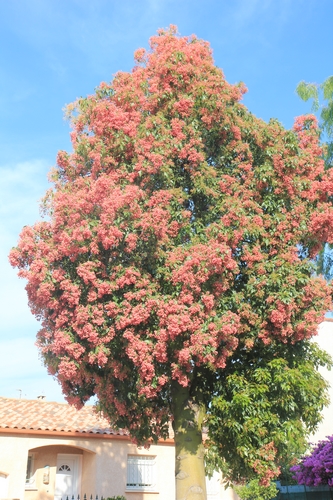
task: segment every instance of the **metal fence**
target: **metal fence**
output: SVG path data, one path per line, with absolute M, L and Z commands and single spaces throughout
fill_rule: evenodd
M 68 496 L 68 495 L 61 498 L 61 500 L 106 500 L 107 497 L 99 496 L 98 495 L 94 496 L 91 494 L 90 496 L 85 494 L 86 495 L 84 495 L 80 497 L 80 495 L 75 496 L 75 495 Z
M 61 500 L 106 500 L 111 499 L 120 500 L 126 497 L 120 496 L 113 496 L 109 495 L 109 496 L 90 495 L 84 494 L 83 496 L 77 495 L 67 495 L 63 497 L 61 497 Z
M 278 486 L 279 490 L 280 490 L 276 500 L 333 500 L 333 489 L 327 486 L 311 487 L 296 485 L 298 486 Z

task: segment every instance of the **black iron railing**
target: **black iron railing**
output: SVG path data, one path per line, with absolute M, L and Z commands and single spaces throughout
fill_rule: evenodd
M 66 495 L 61 498 L 61 500 L 126 500 L 125 497 L 121 496 L 106 496 L 100 495 L 102 496 L 96 495 L 90 495 L 84 494 L 83 496 L 77 495 Z

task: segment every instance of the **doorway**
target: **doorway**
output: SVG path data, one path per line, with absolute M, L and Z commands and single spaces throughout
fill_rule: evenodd
M 57 457 L 57 463 L 55 487 L 55 493 L 54 500 L 61 500 L 72 499 L 72 497 L 77 498 L 81 493 L 81 464 L 82 458 L 80 455 L 68 454 L 59 454 Z

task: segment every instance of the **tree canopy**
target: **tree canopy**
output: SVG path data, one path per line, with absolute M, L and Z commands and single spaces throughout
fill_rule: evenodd
M 46 219 L 22 230 L 18 246 L 11 251 L 11 262 L 26 281 L 30 307 L 42 324 L 37 343 L 49 372 L 58 379 L 69 402 L 79 407 L 95 394 L 100 408 L 114 426 L 126 427 L 138 443 L 167 436 L 169 420 L 173 421 L 176 445 L 176 477 L 178 498 L 205 498 L 203 479 L 188 483 L 203 470 L 202 425 L 208 425 L 210 453 L 228 461 L 229 477 L 242 477 L 236 466 L 240 463 L 267 482 L 279 472 L 274 460 L 284 448 L 290 435 L 301 437 L 318 422 L 322 405 L 326 403 L 325 384 L 314 368 L 328 361 L 323 354 L 310 347 L 308 340 L 316 334 L 318 325 L 331 305 L 331 287 L 313 273 L 312 259 L 325 241 L 333 241 L 332 170 L 325 171 L 315 116 L 297 117 L 293 130 L 286 130 L 275 120 L 266 123 L 252 115 L 240 101 L 246 87 L 227 83 L 221 70 L 215 66 L 208 43 L 193 37 L 179 37 L 173 27 L 151 38 L 149 52 L 141 48 L 135 52 L 136 65 L 131 73 L 119 72 L 110 83 L 101 83 L 93 95 L 79 99 L 67 108 L 73 128 L 71 136 L 73 152 L 59 151 L 56 168 L 52 173 L 53 188 L 47 192 L 42 204 Z M 184 456 L 195 456 L 200 472 L 192 464 L 187 470 Z M 233 438 L 238 444 L 234 453 L 230 451 Z M 307 411 L 305 401 L 309 396 L 313 403 Z M 243 443 L 236 441 L 243 428 Z
M 220 379 L 216 384 L 217 392 L 212 398 L 210 413 L 208 417 L 210 437 L 208 444 L 207 459 L 212 461 L 212 466 L 223 470 L 225 476 L 237 483 L 254 476 L 253 471 L 261 478 L 278 477 L 283 470 L 290 468 L 307 449 L 304 431 L 304 423 L 309 431 L 314 431 L 318 423 L 318 410 L 329 402 L 326 393 L 328 385 L 317 371 L 319 367 L 330 363 L 329 357 L 314 344 L 309 342 L 299 342 L 293 345 L 274 342 L 272 345 L 241 354 L 237 357 L 237 350 L 220 375 Z

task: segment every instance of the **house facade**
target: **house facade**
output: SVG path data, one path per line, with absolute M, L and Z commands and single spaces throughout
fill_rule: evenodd
M 94 412 L 93 407 L 86 406 L 80 411 L 66 404 L 34 400 L 0 398 L 0 499 L 35 500 L 63 500 L 86 496 L 96 498 L 122 495 L 129 500 L 171 500 L 175 498 L 174 477 L 174 444 L 173 439 L 162 441 L 156 445 L 151 445 L 149 449 L 137 448 L 123 430 L 113 431 L 106 420 Z M 208 500 L 235 500 L 239 497 L 231 490 L 225 490 L 218 476 L 207 482 Z

